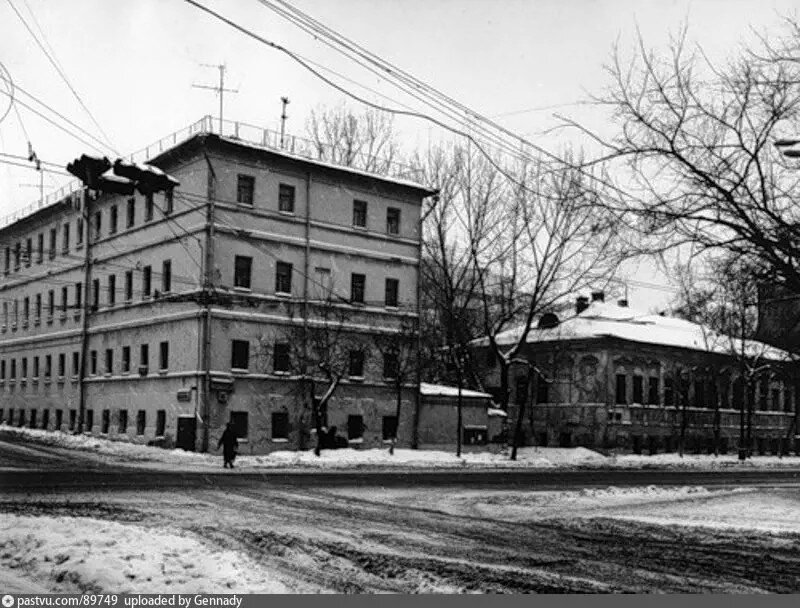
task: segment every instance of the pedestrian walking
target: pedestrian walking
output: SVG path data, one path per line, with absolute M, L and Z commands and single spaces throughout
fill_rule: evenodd
M 238 447 L 238 440 L 235 432 L 232 423 L 228 423 L 218 443 L 217 449 L 223 447 L 224 468 L 234 468 L 233 462 L 236 456 L 236 451 Z

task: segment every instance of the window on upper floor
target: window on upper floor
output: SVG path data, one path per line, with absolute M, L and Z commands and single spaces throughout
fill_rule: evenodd
M 172 280 L 171 267 L 171 260 L 164 260 L 162 263 L 162 292 L 167 293 L 171 292 L 171 284 Z
M 292 264 L 283 262 L 276 262 L 276 276 L 275 289 L 276 293 L 291 294 Z
M 49 379 L 52 375 L 52 355 L 45 355 L 45 361 L 44 376 Z
M 39 356 L 34 356 L 33 359 L 33 376 L 34 378 L 38 378 L 40 374 L 40 360 Z
M 61 305 L 60 305 L 62 316 L 66 316 L 68 309 L 68 286 L 62 286 L 61 293 Z
M 615 403 L 622 405 L 627 404 L 627 376 L 624 374 L 616 374 L 616 382 Z
M 110 376 L 113 372 L 113 349 L 105 349 L 105 374 Z
M 351 276 L 351 303 L 363 304 L 365 301 L 365 275 L 354 273 Z
M 102 215 L 101 211 L 97 211 L 94 215 L 93 238 L 94 240 L 98 240 L 101 238 L 102 222 Z
M 397 353 L 388 352 L 383 355 L 383 375 L 384 379 L 391 380 L 397 379 L 399 371 L 399 358 Z
M 161 341 L 159 350 L 160 358 L 159 356 L 160 365 L 159 371 L 166 371 L 169 367 L 169 341 Z
M 232 340 L 231 353 L 231 368 L 239 370 L 249 370 L 249 341 L 245 340 Z
M 147 375 L 149 368 L 149 344 L 141 344 L 140 347 L 140 374 Z
M 131 350 L 130 346 L 122 346 L 121 368 L 121 372 L 125 374 L 130 373 L 131 357 Z
M 50 321 L 54 315 L 55 309 L 55 290 L 48 290 L 48 315 Z
M 385 306 L 390 307 L 398 307 L 399 280 L 391 278 L 387 278 L 385 281 Z
M 360 378 L 364 376 L 364 350 L 350 350 L 349 356 L 348 375 L 351 377 Z
M 145 196 L 145 212 L 144 221 L 149 222 L 153 220 L 154 212 L 154 204 L 153 193 L 147 193 Z
M 77 377 L 80 372 L 80 356 L 79 352 L 75 351 L 72 354 L 72 376 Z
M 91 305 L 92 312 L 96 312 L 98 310 L 100 301 L 100 279 L 93 279 L 92 286 L 92 307 Z
M 75 283 L 75 311 L 77 312 L 81 311 L 83 305 L 82 298 L 82 293 L 83 283 Z
M 653 405 L 659 404 L 659 377 L 654 376 L 649 377 L 648 392 L 648 404 Z
M 118 209 L 116 205 L 112 205 L 109 210 L 109 234 L 114 234 L 117 232 L 118 218 Z
M 127 200 L 127 218 L 126 227 L 129 228 L 133 227 L 135 222 L 135 198 L 132 197 Z
M 49 234 L 49 256 L 52 260 L 56 255 L 57 243 L 57 228 L 51 228 Z
M 396 208 L 389 207 L 387 211 L 386 230 L 387 234 L 396 235 L 400 234 L 400 210 Z
M 284 184 L 279 184 L 279 211 L 290 213 L 294 213 L 295 209 L 295 186 Z
M 255 176 L 244 174 L 237 174 L 237 202 L 241 204 L 252 205 L 254 204 L 254 198 Z
M 130 302 L 133 298 L 133 271 L 129 270 L 125 272 L 125 301 Z
M 84 224 L 82 217 L 78 217 L 76 223 L 76 247 L 81 246 L 83 242 Z
M 273 372 L 286 373 L 290 371 L 290 345 L 287 343 L 275 343 L 273 355 Z
M 234 262 L 234 287 L 246 289 L 251 289 L 252 257 L 246 256 L 240 256 L 236 255 Z
M 4 258 L 5 262 L 4 267 L 4 274 L 9 274 L 10 270 L 11 262 L 11 251 L 10 247 L 5 247 L 5 253 Z
M 65 374 L 66 364 L 66 353 L 59 353 L 58 358 L 58 376 L 63 378 Z
M 352 223 L 354 227 L 367 227 L 367 202 L 362 200 L 353 200 L 353 219 Z
M 70 245 L 70 223 L 65 223 L 62 228 L 62 253 L 66 255 L 69 253 Z
M 643 377 L 640 375 L 633 375 L 633 402 L 639 404 L 643 404 Z
M 174 189 L 170 188 L 164 191 L 164 214 L 167 215 L 172 213 L 174 209 Z
M 144 299 L 149 298 L 151 294 L 152 284 L 152 269 L 150 265 L 142 267 L 142 298 Z
M 20 269 L 20 266 L 22 254 L 22 247 L 20 242 L 16 242 L 14 248 L 14 270 L 17 271 Z
M 30 299 L 27 295 L 23 300 L 23 322 L 27 325 L 30 315 Z
M 115 303 L 116 297 L 116 276 L 112 274 L 108 278 L 108 305 L 112 307 Z
M 36 294 L 35 298 L 34 319 L 37 324 L 40 320 L 42 315 L 42 298 L 41 294 Z
M 25 263 L 26 267 L 30 267 L 32 263 L 33 257 L 33 244 L 32 238 L 27 238 L 26 243 L 25 259 Z

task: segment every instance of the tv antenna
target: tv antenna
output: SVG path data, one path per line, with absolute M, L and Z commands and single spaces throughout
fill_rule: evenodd
M 219 134 L 223 135 L 223 121 L 224 95 L 226 92 L 231 93 L 238 93 L 238 89 L 227 89 L 224 85 L 226 68 L 225 64 L 218 64 L 218 65 L 202 63 L 201 65 L 204 67 L 214 68 L 219 70 L 219 84 L 215 86 L 192 83 L 192 87 L 197 88 L 211 90 L 215 91 L 219 96 Z
M 282 150 L 284 148 L 285 126 L 286 120 L 288 117 L 286 110 L 287 106 L 290 102 L 288 97 L 285 96 L 281 97 L 282 107 L 281 121 L 280 142 L 280 146 Z

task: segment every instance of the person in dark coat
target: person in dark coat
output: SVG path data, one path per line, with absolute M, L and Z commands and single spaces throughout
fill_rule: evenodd
M 235 458 L 238 445 L 238 440 L 232 424 L 228 423 L 218 443 L 217 449 L 223 447 L 224 468 L 234 468 L 233 462 Z

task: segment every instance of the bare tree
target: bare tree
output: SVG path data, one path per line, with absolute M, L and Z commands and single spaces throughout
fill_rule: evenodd
M 395 330 L 381 331 L 373 334 L 373 341 L 374 349 L 383 356 L 384 368 L 384 378 L 395 390 L 396 403 L 395 416 L 395 424 L 391 434 L 389 453 L 393 455 L 398 436 L 398 431 L 401 418 L 402 396 L 404 388 L 415 382 L 418 375 L 419 367 L 418 349 L 419 325 L 418 319 L 413 319 L 406 317 Z
M 781 137 L 797 135 L 800 115 L 800 45 L 797 25 L 790 22 L 789 35 L 781 41 L 762 40 L 761 48 L 742 51 L 720 67 L 711 63 L 700 48 L 691 51 L 685 28 L 672 42 L 668 53 L 660 55 L 646 47 L 640 35 L 632 58 L 615 47 L 608 71 L 612 83 L 605 94 L 595 99 L 599 106 L 608 110 L 618 126 L 615 136 L 608 138 L 570 120 L 566 121 L 604 147 L 604 159 L 615 176 L 620 200 L 613 204 L 635 212 L 641 234 L 646 236 L 644 251 L 661 251 L 691 242 L 700 254 L 721 250 L 757 262 L 773 279 L 800 294 L 800 242 L 797 229 L 800 224 L 800 208 L 796 203 L 800 172 L 772 145 Z
M 319 107 L 313 110 L 306 124 L 306 130 L 316 149 L 319 159 L 380 174 L 391 173 L 399 153 L 399 147 L 393 128 L 393 118 L 391 114 L 367 108 L 362 114 L 357 114 L 343 104 L 332 108 Z

